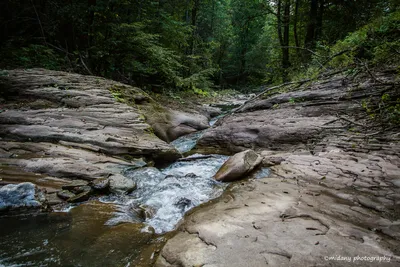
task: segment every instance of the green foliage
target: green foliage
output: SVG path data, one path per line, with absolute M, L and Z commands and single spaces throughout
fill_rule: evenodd
M 373 64 L 389 64 L 398 62 L 400 55 L 399 51 L 400 45 L 400 33 L 398 29 L 400 28 L 400 10 L 382 17 L 370 23 L 358 30 L 350 34 L 343 40 L 336 43 L 331 50 L 331 56 L 348 50 L 348 52 L 336 57 L 330 62 L 330 66 L 335 67 L 346 67 L 358 63 L 359 60 L 367 60 Z
M 362 59 L 370 64 L 397 64 L 400 49 L 398 0 L 360 0 L 338 1 L 316 0 L 319 4 L 316 17 L 310 16 L 310 1 L 212 0 L 166 0 L 162 1 L 120 0 L 73 1 L 51 0 L 35 1 L 3 0 L 0 4 L 0 68 L 35 67 L 73 71 L 102 76 L 145 88 L 159 88 L 184 92 L 188 90 L 200 95 L 218 86 L 223 89 L 227 87 L 247 88 L 265 83 L 276 84 L 291 78 L 296 80 L 317 76 L 321 70 L 353 65 Z M 290 64 L 282 64 L 288 48 L 284 49 L 280 32 L 288 28 L 289 58 Z M 314 27 L 311 46 L 305 41 L 310 25 Z M 282 8 L 278 15 L 278 3 L 289 8 L 285 16 Z M 332 57 L 343 50 L 350 50 L 339 56 Z M 288 24 L 284 25 L 285 17 L 289 15 Z M 317 20 L 318 25 L 312 25 Z
M 8 76 L 8 72 L 5 70 L 0 70 L 0 77 L 3 76 Z
M 2 63 L 3 67 L 12 68 L 18 67 L 29 68 L 38 67 L 38 66 L 49 69 L 56 70 L 61 69 L 65 62 L 54 50 L 46 46 L 42 45 L 30 44 L 30 45 L 16 49 L 10 45 L 7 45 L 0 53 L 1 58 L 2 56 Z
M 188 77 L 180 80 L 180 83 L 177 85 L 182 88 L 194 90 L 194 92 L 198 93 L 198 90 L 205 89 L 209 89 L 212 85 L 212 83 L 209 78 L 210 78 L 212 74 L 217 70 L 214 69 L 206 69 L 199 72 L 195 73 Z
M 362 106 L 365 110 L 371 119 L 376 120 L 381 123 L 387 123 L 399 126 L 400 124 L 400 97 L 397 97 L 388 93 L 384 93 L 378 103 L 374 103 L 371 99 L 362 101 Z

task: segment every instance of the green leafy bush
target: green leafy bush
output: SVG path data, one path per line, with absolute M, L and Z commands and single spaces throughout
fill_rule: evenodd
M 333 58 L 329 65 L 332 67 L 345 67 L 356 63 L 360 60 L 363 60 L 375 65 L 396 63 L 400 58 L 400 11 L 397 11 L 382 17 L 370 23 L 358 30 L 350 34 L 343 40 L 339 41 L 331 48 L 330 52 L 332 56 L 342 53 L 341 55 Z
M 54 70 L 60 70 L 65 63 L 64 59 L 59 56 L 54 50 L 44 45 L 31 44 L 27 46 L 17 49 L 9 46 L 1 52 L 2 61 L 3 67 L 8 68 L 21 67 L 26 68 L 41 67 Z

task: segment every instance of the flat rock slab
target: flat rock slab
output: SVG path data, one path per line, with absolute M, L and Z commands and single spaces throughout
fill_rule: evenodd
M 400 242 L 371 230 L 370 226 L 381 227 L 394 227 L 399 223 L 381 217 L 377 214 L 350 201 L 346 202 L 325 192 L 324 187 L 318 185 L 300 186 L 293 180 L 283 180 L 279 178 L 266 178 L 237 186 L 216 203 L 198 210 L 189 216 L 179 232 L 167 242 L 158 259 L 156 266 L 285 266 L 398 266 L 400 262 L 397 249 Z M 387 256 L 390 262 L 352 261 L 355 256 Z M 338 260 L 338 256 L 350 258 L 350 262 Z
M 111 155 L 137 155 L 169 160 L 180 157 L 175 149 L 152 134 L 150 129 L 139 109 L 117 101 L 119 99 L 113 97 L 113 90 L 124 88 L 131 91 L 132 95 L 139 96 L 146 96 L 142 90 L 98 77 L 86 76 L 62 72 L 36 69 L 32 70 L 18 70 L 8 71 L 8 76 L 1 77 L 0 82 L 6 102 L 6 109 L 0 113 L 0 135 L 4 140 L 46 142 L 67 142 L 68 145 Z M 46 100 L 52 105 L 35 105 L 37 100 Z
M 292 85 L 293 88 L 283 88 L 287 90 L 297 90 L 293 92 L 276 94 L 271 96 L 265 95 L 247 102 L 233 113 L 226 116 L 218 121 L 213 128 L 205 132 L 199 140 L 196 147 L 198 153 L 236 153 L 248 149 L 258 150 L 267 149 L 282 151 L 288 150 L 309 149 L 309 145 L 318 140 L 337 134 L 342 134 L 351 128 L 354 132 L 364 132 L 357 126 L 365 124 L 365 109 L 361 106 L 362 99 L 378 99 L 386 91 L 390 89 L 390 85 L 380 85 L 369 77 L 360 82 L 347 83 L 345 87 L 343 83 L 347 81 L 343 75 L 302 86 Z M 359 121 L 356 117 L 363 117 L 364 121 Z M 337 114 L 346 114 L 341 117 Z
M 73 197 L 75 197 L 75 194 L 71 192 L 68 190 L 60 190 L 62 191 L 58 191 L 57 194 L 58 197 L 64 200 L 67 200 Z
M 143 112 L 156 108 L 159 105 L 140 89 L 102 78 L 40 69 L 8 71 L 8 75 L 0 77 L 0 95 L 4 100 L 0 114 L 0 171 L 2 175 L 2 183 L 16 183 L 27 180 L 45 188 L 51 193 L 67 187 L 68 180 L 78 180 L 92 181 L 99 178 L 110 178 L 109 183 L 113 191 L 131 190 L 135 186 L 132 180 L 121 175 L 121 171 L 126 167 L 134 168 L 145 165 L 144 159 L 148 161 L 173 161 L 181 156 L 173 146 L 158 138 L 154 133 L 150 125 L 146 123 Z M 129 99 L 121 99 L 119 93 L 123 91 L 129 92 Z M 86 181 L 84 185 L 74 187 L 88 186 Z M 164 112 L 163 108 L 158 113 Z

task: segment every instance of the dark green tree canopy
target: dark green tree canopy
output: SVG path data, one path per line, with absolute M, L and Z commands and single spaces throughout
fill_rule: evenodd
M 398 12 L 399 4 L 394 0 L 201 0 L 161 0 L 155 1 L 133 0 L 89 0 L 85 1 L 71 0 L 3 0 L 0 4 L 0 68 L 31 67 L 41 67 L 67 70 L 98 75 L 145 87 L 160 86 L 177 89 L 188 89 L 205 88 L 215 85 L 220 87 L 277 82 L 292 79 L 294 74 L 315 63 L 322 64 L 315 56 L 325 56 L 331 46 L 371 22 Z

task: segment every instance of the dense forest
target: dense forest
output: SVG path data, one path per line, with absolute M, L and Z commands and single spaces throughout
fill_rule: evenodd
M 399 3 L 395 0 L 185 0 L 160 0 L 156 1 L 132 0 L 89 0 L 85 1 L 35 0 L 3 0 L 0 4 L 0 69 L 40 67 L 102 76 L 141 87 L 148 90 L 161 87 L 177 90 L 192 90 L 201 92 L 212 87 L 219 88 L 236 87 L 241 88 L 263 84 L 273 84 L 315 75 L 322 71 L 353 64 L 391 64 L 398 59 L 400 48 L 400 22 Z

